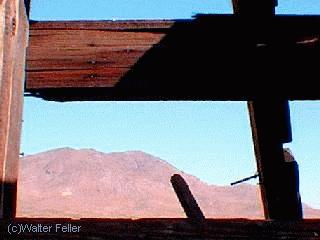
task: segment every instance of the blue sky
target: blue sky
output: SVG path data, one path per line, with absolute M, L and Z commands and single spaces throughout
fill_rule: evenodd
M 115 0 L 41 0 L 32 0 L 32 15 L 33 19 L 50 20 L 79 19 L 157 19 L 188 18 L 198 13 L 232 13 L 232 8 L 231 1 L 221 0 Z M 278 13 L 295 14 L 320 14 L 320 2 L 317 0 L 279 0 Z
M 22 151 L 29 154 L 60 147 L 91 148 L 106 152 L 133 150 L 142 150 L 162 158 L 184 171 L 197 176 L 201 179 L 213 184 L 226 185 L 233 181 L 254 174 L 256 170 L 248 116 L 245 102 L 99 102 L 55 103 L 27 97 L 25 101 L 22 143 Z M 149 0 L 119 0 L 115 1 L 91 0 L 53 0 L 49 1 L 33 0 L 31 15 L 32 19 L 47 20 L 80 19 L 143 19 L 188 18 L 197 13 L 231 13 L 232 8 L 229 1 L 189 0 L 163 0 L 159 1 Z M 320 118 L 320 101 L 295 102 L 290 101 L 294 142 L 287 145 L 292 149 L 300 166 L 301 189 L 303 201 L 320 208 L 320 178 L 319 143 L 320 129 L 318 125 Z M 303 14 L 320 14 L 320 2 L 315 0 L 304 1 L 300 0 L 279 0 L 278 13 Z

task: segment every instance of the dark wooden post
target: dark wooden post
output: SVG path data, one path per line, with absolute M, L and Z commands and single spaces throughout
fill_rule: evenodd
M 24 0 L 25 4 L 26 12 L 27 16 L 30 17 L 31 5 L 31 0 Z
M 248 103 L 255 152 L 259 176 L 261 192 L 264 208 L 265 217 L 268 219 L 287 220 L 298 220 L 302 218 L 302 212 L 301 201 L 299 191 L 299 181 L 298 166 L 295 161 L 287 161 L 284 155 L 283 144 L 292 141 L 290 123 L 289 106 L 287 101 L 282 100 L 274 101 L 260 101 L 256 100 Z
M 187 184 L 183 178 L 178 174 L 174 174 L 171 178 L 171 182 L 173 187 L 182 206 L 189 220 L 190 220 L 195 223 L 199 223 L 206 219 L 205 218 L 201 210 L 191 192 L 188 185 Z
M 268 219 L 287 220 L 295 220 L 302 219 L 302 211 L 299 187 L 298 166 L 296 162 L 286 162 L 284 156 L 283 147 L 283 143 L 292 142 L 289 106 L 288 101 L 282 100 L 269 100 L 255 100 L 248 103 L 255 152 L 258 170 L 265 217 Z M 254 23 L 262 28 L 268 27 L 271 19 L 275 14 L 276 0 L 233 0 L 234 13 L 240 17 L 250 19 L 244 23 L 250 24 Z M 266 71 L 271 71 L 267 68 Z
M 233 7 L 234 13 L 235 14 L 243 16 L 261 16 L 259 17 L 273 16 L 275 13 L 275 8 L 277 5 L 277 0 L 258 0 L 260 1 L 254 0 L 232 0 Z

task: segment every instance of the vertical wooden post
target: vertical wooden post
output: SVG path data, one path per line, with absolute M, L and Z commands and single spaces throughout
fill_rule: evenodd
M 284 156 L 283 143 L 292 142 L 289 108 L 288 101 L 282 100 L 274 100 L 255 100 L 248 103 L 255 153 L 259 175 L 260 185 L 265 217 L 268 219 L 287 220 L 295 220 L 302 219 L 302 212 L 301 201 L 299 193 L 299 183 L 298 166 L 296 162 L 286 162 Z M 269 22 L 275 14 L 276 0 L 232 0 L 234 13 L 240 17 L 251 20 L 244 23 L 249 24 L 260 24 L 260 28 L 265 28 L 269 26 Z
M 31 0 L 24 0 L 26 11 L 27 16 L 29 17 L 30 16 L 31 6 Z
M 19 155 L 21 127 L 22 123 L 22 113 L 24 85 L 25 67 L 25 59 L 28 36 L 28 32 L 29 26 L 25 6 L 23 0 L 0 0 L 0 91 L 0 218 L 15 218 L 16 204 L 17 182 Z
M 262 17 L 271 16 L 275 14 L 275 8 L 277 5 L 277 0 L 258 0 L 260 1 L 254 0 L 232 0 L 234 14 L 240 15 L 243 16 L 255 16 Z
M 283 148 L 283 143 L 291 142 L 291 136 L 290 119 L 288 101 L 284 101 L 280 100 L 276 101 L 261 101 L 256 100 L 248 103 L 255 152 L 259 176 L 261 192 L 264 208 L 265 217 L 268 219 L 287 220 L 297 220 L 302 219 L 302 209 L 299 191 L 299 181 L 298 166 L 295 161 L 286 161 Z

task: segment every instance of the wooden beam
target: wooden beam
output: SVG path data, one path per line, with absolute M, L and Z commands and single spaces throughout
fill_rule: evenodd
M 232 0 L 233 6 L 234 14 L 246 16 L 263 17 L 267 16 L 271 16 L 275 14 L 275 7 L 277 4 L 277 0 L 262 0 L 258 1 L 254 0 Z
M 170 21 L 133 21 L 116 23 L 107 21 L 105 22 L 64 22 L 32 23 L 30 33 L 30 45 L 28 49 L 27 77 L 28 76 L 27 88 L 31 89 L 36 88 L 83 87 L 113 87 L 118 81 L 153 45 L 158 43 L 165 35 L 165 31 L 174 23 Z
M 269 21 L 265 27 L 256 28 L 254 21 L 231 15 L 200 15 L 192 20 L 164 21 L 101 21 L 31 22 L 30 42 L 27 58 L 27 76 L 26 91 L 32 95 L 55 101 L 129 99 L 173 99 L 244 100 L 258 98 L 268 98 L 272 95 L 292 99 L 320 99 L 320 93 L 314 85 L 314 76 L 318 75 L 317 59 L 320 53 L 319 34 L 320 16 L 277 16 Z M 276 89 L 272 87 L 279 79 L 284 83 Z M 304 78 L 304 85 L 293 80 Z M 211 88 L 212 83 L 215 87 Z
M 29 19 L 30 16 L 31 6 L 31 0 L 24 0 L 25 3 L 26 13 Z
M 18 171 L 20 140 L 22 117 L 23 93 L 25 70 L 26 50 L 28 35 L 28 21 L 23 0 L 1 0 L 0 3 L 0 56 L 0 186 L 0 218 L 11 218 L 15 217 L 17 177 Z
M 183 208 L 189 220 L 190 220 L 194 223 L 200 223 L 205 220 L 205 218 L 200 208 L 190 190 L 188 185 L 184 179 L 178 174 L 174 174 L 171 178 L 171 182 L 174 189 L 181 205 Z
M 288 157 L 285 159 L 283 147 L 283 143 L 291 142 L 291 131 L 288 131 L 290 123 L 290 118 L 288 112 L 288 101 L 270 101 L 253 101 L 248 103 L 252 133 L 254 143 L 254 147 L 259 175 L 262 200 L 263 201 L 265 217 L 268 219 L 289 220 L 298 220 L 302 219 L 302 209 L 299 191 L 299 179 L 298 166 L 295 161 L 285 161 Z
M 177 239 L 186 240 L 203 239 L 207 240 L 228 239 L 238 240 L 249 239 L 257 239 L 262 240 L 275 239 L 287 239 L 314 240 L 319 239 L 320 233 L 320 220 L 307 220 L 300 222 L 286 222 L 238 219 L 207 219 L 200 225 L 191 224 L 187 219 L 140 219 L 136 220 L 124 219 L 83 219 L 79 220 L 63 219 L 17 219 L 14 223 L 2 221 L 0 224 L 0 233 L 2 237 L 10 239 L 47 239 L 59 239 L 105 240 L 111 240 L 115 239 L 124 240 L 132 239 L 147 240 L 151 240 L 168 239 L 173 240 Z M 49 228 L 51 225 L 51 231 L 47 232 L 29 233 L 25 232 L 18 235 L 8 233 L 8 224 L 15 224 L 28 224 L 29 228 L 32 224 L 36 227 L 40 226 Z M 60 228 L 65 225 L 67 229 L 69 223 L 69 229 L 73 226 L 74 232 L 71 231 L 63 233 Z
M 248 103 L 253 140 L 259 176 L 261 193 L 264 209 L 264 214 L 267 219 L 288 220 L 302 220 L 302 208 L 299 190 L 299 180 L 298 167 L 296 162 L 286 162 L 284 156 L 283 143 L 287 143 L 292 141 L 289 106 L 288 101 L 282 100 L 274 100 L 270 99 L 265 101 L 257 100 Z M 245 18 L 248 24 L 254 21 L 257 26 L 262 31 L 266 33 L 270 32 L 270 24 L 275 16 L 275 0 L 264 0 L 260 1 L 248 0 L 237 0 L 233 1 L 235 13 L 240 18 Z M 271 52 L 271 55 L 260 55 L 265 62 L 267 56 L 269 57 L 267 61 L 272 61 L 277 57 L 275 52 Z M 285 46 L 281 41 L 275 43 L 280 51 Z M 261 70 L 261 74 L 269 73 L 270 69 L 266 68 Z M 275 89 L 280 85 L 272 82 L 271 86 Z M 246 71 L 250 71 L 250 64 Z

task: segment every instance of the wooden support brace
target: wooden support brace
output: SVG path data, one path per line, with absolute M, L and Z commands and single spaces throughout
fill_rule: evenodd
M 296 162 L 286 162 L 284 156 L 283 143 L 287 143 L 292 141 L 289 107 L 288 101 L 282 100 L 271 100 L 265 101 L 254 100 L 248 103 L 255 152 L 258 170 L 265 217 L 268 219 L 285 220 L 298 220 L 302 219 L 302 211 L 299 187 L 298 166 Z M 272 19 L 275 14 L 275 7 L 278 3 L 274 0 L 263 0 L 259 1 L 251 0 L 233 0 L 233 6 L 236 15 L 245 18 L 250 18 L 251 21 L 255 20 L 261 29 L 267 32 Z M 271 71 L 267 67 L 265 71 Z
M 289 110 L 288 101 L 253 101 L 248 103 L 255 152 L 259 176 L 261 192 L 264 208 L 265 217 L 268 219 L 285 220 L 298 220 L 302 219 L 302 209 L 299 191 L 299 179 L 298 166 L 295 161 L 288 161 L 288 151 L 284 155 L 283 143 L 290 142 L 291 138 Z
M 20 139 L 22 120 L 22 112 L 25 70 L 26 50 L 28 35 L 28 29 L 29 27 L 23 0 L 0 0 L 0 91 L 0 218 L 14 218 L 16 209 L 16 195 L 19 155 Z
M 171 182 L 173 187 L 182 206 L 188 218 L 192 221 L 196 223 L 202 222 L 205 218 L 201 210 L 191 192 L 188 185 L 187 184 L 183 178 L 178 174 L 174 174 L 171 178 Z

